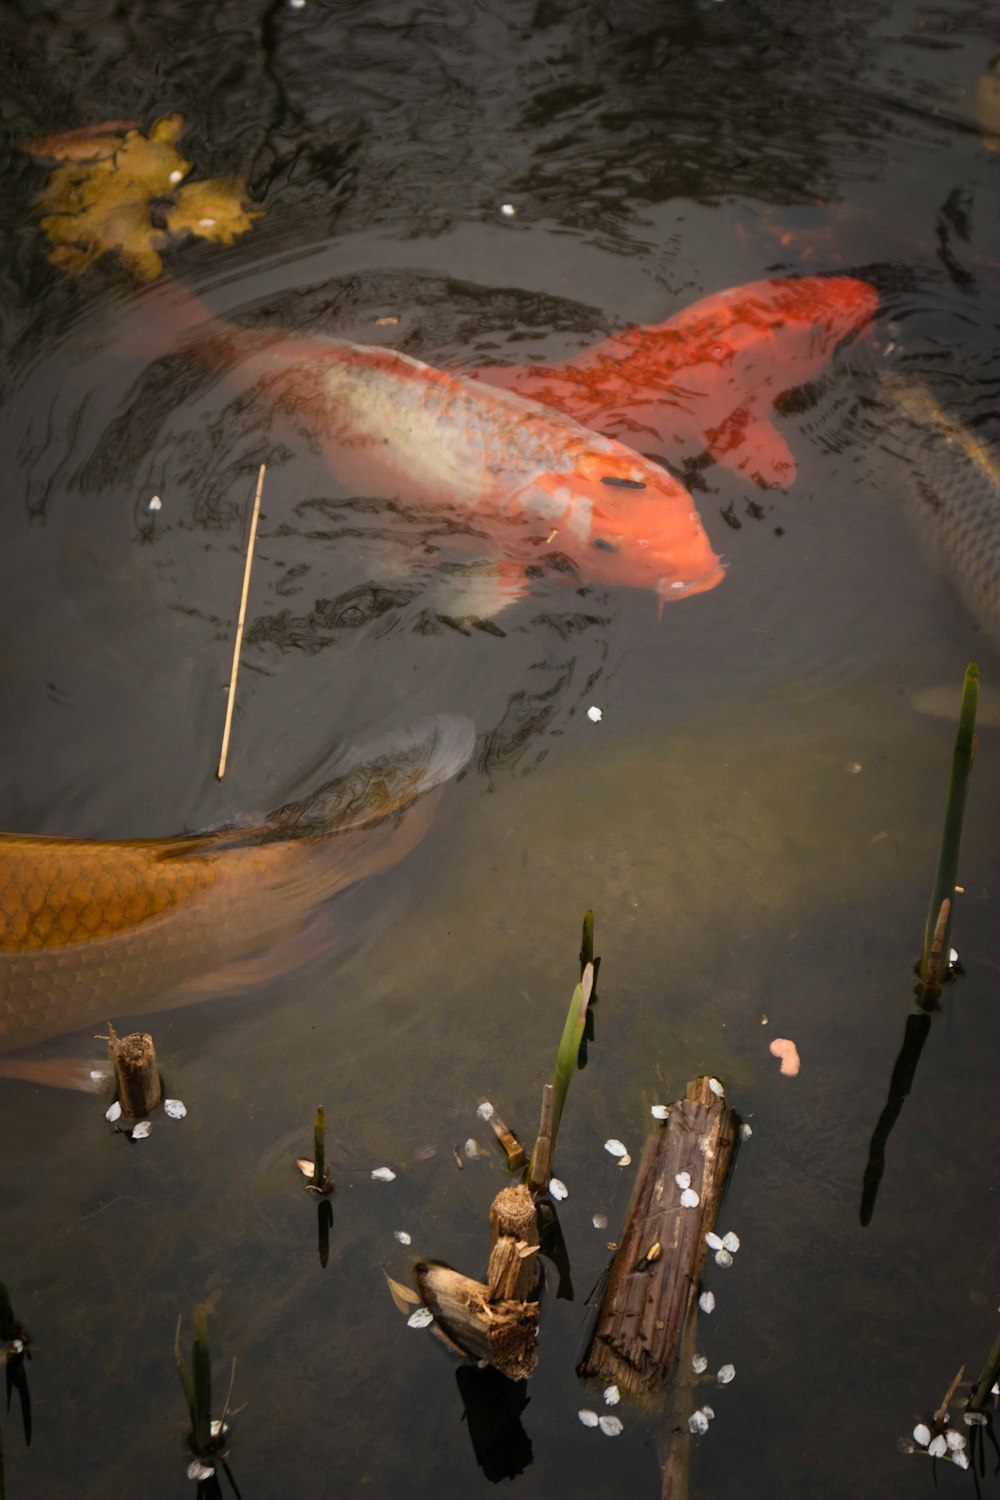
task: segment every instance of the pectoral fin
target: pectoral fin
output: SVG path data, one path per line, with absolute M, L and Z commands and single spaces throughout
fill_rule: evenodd
M 753 413 L 748 406 L 740 406 L 719 425 L 705 433 L 705 449 L 720 463 L 766 487 L 791 485 L 796 475 L 796 463 L 784 439 L 770 421 Z

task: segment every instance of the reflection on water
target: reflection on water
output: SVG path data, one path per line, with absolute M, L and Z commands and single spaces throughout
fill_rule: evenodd
M 184 1431 L 170 1354 L 177 1312 L 207 1302 L 220 1345 L 241 1358 L 237 1470 L 246 1494 L 484 1494 L 505 1474 L 523 1495 L 656 1493 L 657 1411 L 621 1409 L 626 1431 L 612 1444 L 579 1424 L 578 1408 L 601 1402 L 573 1373 L 584 1331 L 580 1289 L 596 1283 L 627 1206 L 631 1179 L 600 1148 L 610 1134 L 638 1145 L 654 1103 L 710 1068 L 753 1124 L 723 1215 L 744 1242 L 698 1345 L 738 1371 L 696 1456 L 691 1493 L 840 1496 L 850 1487 L 900 1494 L 926 1477 L 895 1450 L 924 1400 L 990 1346 L 1000 1260 L 978 1164 L 966 1149 L 971 1104 L 987 1160 L 996 1050 L 996 847 L 986 810 L 998 792 L 995 748 L 985 728 L 974 774 L 957 935 L 964 963 L 898 1117 L 872 1223 L 858 1227 L 858 1188 L 906 1018 L 951 743 L 949 726 L 915 715 L 910 700 L 978 658 L 987 684 L 1000 668 L 961 559 L 945 574 L 922 553 L 912 515 L 955 471 L 934 433 L 887 413 L 883 374 L 901 375 L 996 455 L 996 163 L 974 105 L 1000 26 L 996 4 L 735 5 L 726 0 L 494 7 L 148 3 L 9 6 L 2 275 L 6 360 L 0 438 L 9 471 L 0 552 L 5 827 L 109 840 L 210 827 L 305 796 L 335 744 L 368 742 L 426 715 L 465 714 L 476 724 L 476 755 L 407 861 L 346 893 L 340 917 L 355 946 L 264 985 L 258 996 L 152 1016 L 140 992 L 121 1021 L 148 1021 L 186 1120 L 135 1146 L 107 1135 L 99 1105 L 10 1083 L 3 1090 L 3 1278 L 34 1339 L 32 1450 L 7 1442 L 8 1493 L 64 1497 L 176 1493 Z M 248 385 L 225 383 L 233 352 L 218 330 L 195 347 L 180 326 L 147 344 L 162 288 L 139 300 L 110 259 L 73 285 L 53 278 L 30 206 L 45 177 L 15 142 L 109 118 L 152 120 L 176 108 L 205 176 L 240 175 L 266 213 L 242 244 L 170 249 L 166 271 L 266 344 L 272 328 L 394 347 L 440 368 L 561 364 L 625 329 L 661 323 L 702 297 L 775 275 L 857 275 L 880 291 L 876 327 L 778 404 L 775 423 L 798 468 L 794 485 L 763 490 L 697 451 L 653 455 L 682 469 L 727 574 L 722 586 L 657 614 L 650 595 L 544 571 L 496 614 L 474 603 L 496 585 L 471 522 L 430 536 L 426 514 L 358 498 Z M 560 1132 L 561 1218 L 578 1298 L 546 1297 L 538 1375 L 462 1429 L 480 1379 L 401 1323 L 378 1267 L 406 1280 L 409 1255 L 439 1254 L 473 1271 L 502 1164 L 487 1151 L 457 1171 L 452 1148 L 477 1131 L 476 1104 L 488 1094 L 522 1135 L 531 1129 L 587 905 L 596 909 L 603 954 L 601 1027 Z M 269 462 L 229 772 L 214 780 L 252 478 Z M 337 1190 L 325 1272 L 291 1163 L 318 1102 L 326 1103 Z M 766 1044 L 777 1034 L 796 1041 L 803 1069 L 783 1080 Z

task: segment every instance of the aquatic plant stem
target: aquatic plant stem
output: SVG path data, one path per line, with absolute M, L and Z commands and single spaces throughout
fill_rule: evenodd
M 976 748 L 975 724 L 979 693 L 979 673 L 976 663 L 969 663 L 965 675 L 937 873 L 925 930 L 919 969 L 918 1003 L 925 1008 L 933 1010 L 940 995 L 943 979 L 947 972 L 951 947 L 951 933 L 961 837 L 970 775 Z
M 1000 1372 L 1000 1334 L 998 1334 L 985 1364 L 968 1402 L 968 1411 L 982 1412 Z
M 262 491 L 266 467 L 265 463 L 260 465 L 250 529 L 239 613 L 236 632 L 224 730 L 217 777 L 220 781 L 224 777 L 226 767 L 241 649 L 244 630 L 246 609 Z

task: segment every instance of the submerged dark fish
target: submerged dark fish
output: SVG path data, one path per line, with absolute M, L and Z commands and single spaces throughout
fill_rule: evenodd
M 186 1003 L 213 992 L 242 987 L 296 966 L 303 959 L 303 936 L 320 903 L 357 880 L 390 868 L 415 847 L 427 829 L 436 798 L 424 795 L 460 771 L 472 752 L 475 731 L 465 718 L 443 715 L 417 725 L 345 764 L 343 772 L 305 801 L 284 805 L 257 825 L 150 842 L 100 842 L 11 834 L 0 835 L 0 1051 L 6 1052 L 102 1021 L 115 1012 L 133 1013 Z M 420 805 L 401 815 L 419 797 Z
M 912 511 L 926 548 L 951 579 L 976 621 L 1000 647 L 1000 457 L 946 410 L 923 381 L 898 374 L 880 375 L 880 393 L 894 434 L 909 445 L 908 485 Z

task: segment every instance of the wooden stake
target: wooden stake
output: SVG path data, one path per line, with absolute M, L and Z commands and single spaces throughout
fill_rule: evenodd
M 260 505 L 266 465 L 261 463 L 259 472 L 250 530 L 240 606 L 236 632 L 224 730 L 217 777 L 220 781 L 225 773 L 243 634 L 247 601 Z
M 543 1088 L 538 1135 L 532 1156 L 528 1181 L 528 1185 L 532 1192 L 543 1192 L 547 1188 L 551 1172 L 554 1120 L 554 1086 L 549 1082 Z
M 133 1120 L 144 1117 L 160 1106 L 162 1092 L 153 1043 L 150 1034 L 136 1033 L 119 1038 L 109 1022 L 108 1027 L 108 1052 L 115 1074 L 120 1104 L 124 1115 Z
M 674 1357 L 692 1287 L 697 1286 L 706 1252 L 705 1235 L 713 1227 L 734 1150 L 738 1125 L 737 1113 L 713 1092 L 706 1077 L 689 1082 L 685 1098 L 674 1103 L 668 1122 L 647 1139 L 626 1223 L 612 1266 L 590 1344 L 578 1368 L 579 1374 L 617 1383 L 624 1393 L 651 1389 L 663 1379 Z M 700 1201 L 695 1207 L 682 1207 L 675 1176 L 685 1170 Z M 652 1260 L 648 1251 L 658 1244 L 661 1252 Z

